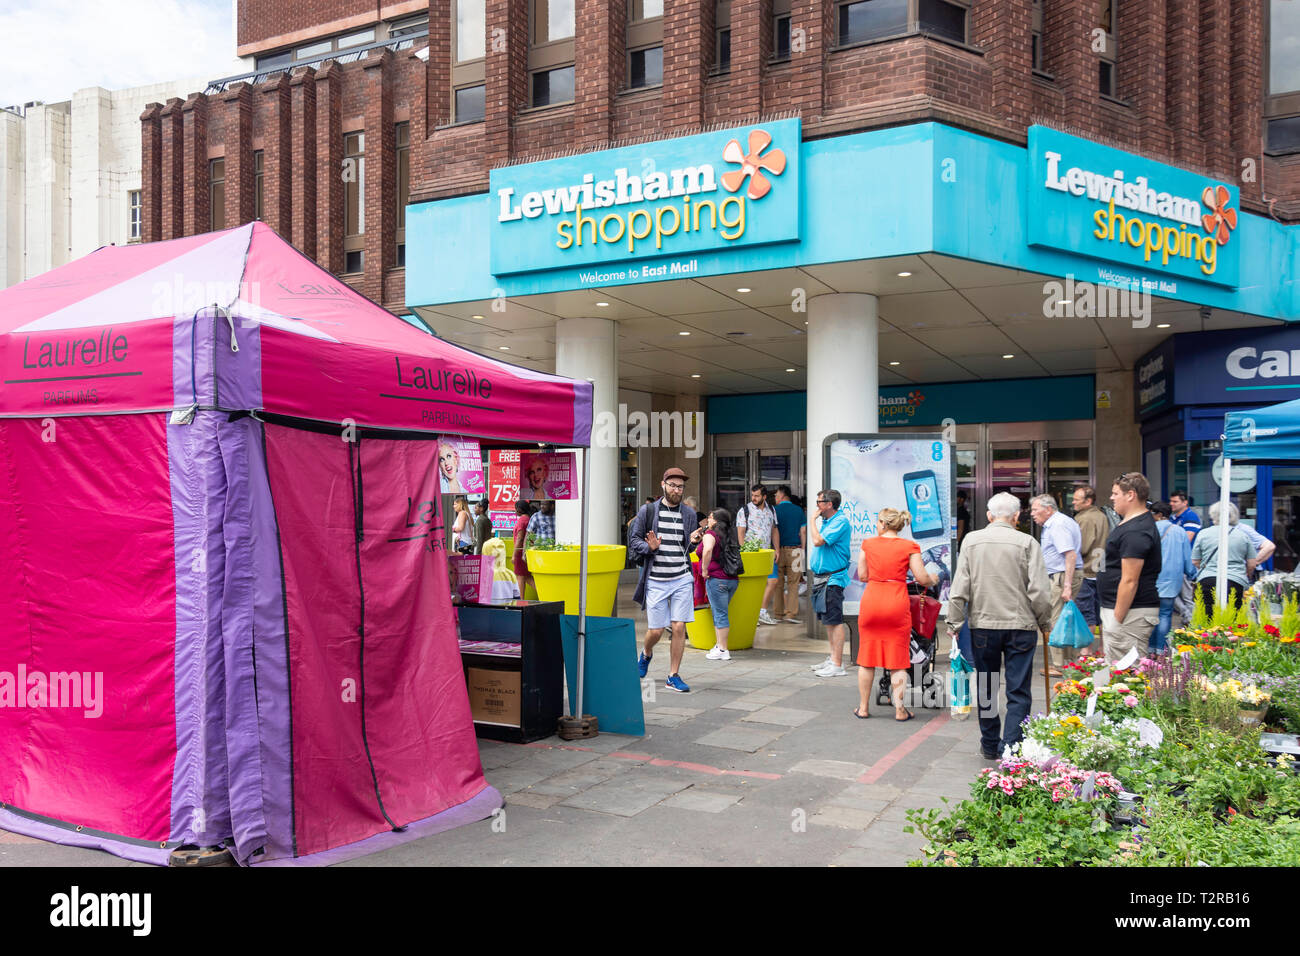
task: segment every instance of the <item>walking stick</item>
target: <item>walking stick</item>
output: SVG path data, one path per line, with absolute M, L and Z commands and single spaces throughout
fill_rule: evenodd
M 1044 654 L 1044 664 L 1043 671 L 1045 691 L 1045 707 L 1050 711 L 1051 699 L 1051 692 L 1049 671 L 1050 667 L 1050 658 L 1049 639 L 1047 633 L 1042 633 L 1042 638 Z

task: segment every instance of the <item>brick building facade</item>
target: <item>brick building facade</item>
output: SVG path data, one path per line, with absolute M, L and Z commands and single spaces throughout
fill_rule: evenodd
M 1239 184 L 1244 209 L 1300 222 L 1300 154 L 1265 153 L 1269 116 L 1279 112 L 1268 90 L 1268 5 L 1256 0 L 1041 0 L 988 0 L 939 4 L 960 19 L 966 42 L 915 29 L 847 44 L 845 28 L 866 4 L 819 0 L 667 0 L 652 30 L 662 38 L 662 82 L 629 91 L 629 10 L 648 11 L 642 0 L 574 0 L 572 102 L 530 107 L 530 24 L 540 0 L 483 0 L 482 120 L 454 123 L 456 0 L 367 5 L 354 0 L 317 0 L 293 5 L 247 0 L 238 6 L 238 53 L 255 59 L 260 72 L 146 108 L 143 114 L 143 238 L 149 242 L 247 221 L 260 216 L 318 262 L 390 308 L 404 311 L 398 136 L 409 136 L 409 200 L 413 202 L 486 191 L 489 168 L 569 151 L 586 151 L 775 114 L 800 115 L 805 139 L 931 120 L 1021 144 L 1035 120 Z M 364 195 L 349 200 L 345 146 L 353 133 L 364 133 Z M 729 68 L 720 71 L 719 20 L 724 9 L 729 27 Z M 348 202 L 363 203 L 361 234 L 347 237 Z M 345 52 L 343 36 L 372 37 L 362 58 Z M 328 37 L 336 38 L 333 59 L 301 55 Z M 886 0 L 916 16 L 919 0 Z M 224 207 L 214 220 L 212 196 Z

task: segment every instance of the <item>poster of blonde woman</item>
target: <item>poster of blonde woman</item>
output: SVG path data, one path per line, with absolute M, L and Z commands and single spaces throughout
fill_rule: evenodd
M 486 486 L 482 466 L 480 449 L 478 440 L 444 436 L 438 442 L 438 462 L 441 492 L 445 494 L 484 493 Z
M 519 498 L 524 501 L 569 500 L 578 497 L 573 477 L 575 473 L 575 457 L 573 453 L 523 453 L 520 468 Z

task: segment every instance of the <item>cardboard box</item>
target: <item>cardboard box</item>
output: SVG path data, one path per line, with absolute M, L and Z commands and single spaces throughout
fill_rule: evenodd
M 521 702 L 520 672 L 469 667 L 467 671 L 467 683 L 473 720 L 514 727 L 520 726 Z

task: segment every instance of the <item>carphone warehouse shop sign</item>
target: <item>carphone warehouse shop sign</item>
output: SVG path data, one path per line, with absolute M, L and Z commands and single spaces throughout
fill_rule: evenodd
M 799 239 L 799 180 L 800 122 L 796 118 L 491 170 L 492 218 L 490 242 L 491 272 L 496 275 L 572 267 L 609 274 L 604 281 L 632 281 L 693 274 L 690 254 Z M 649 259 L 667 260 L 660 264 L 644 264 Z
M 1175 293 L 1177 277 L 1232 287 L 1239 285 L 1238 187 L 1040 126 L 1029 128 L 1028 243 L 1051 247 L 1139 269 L 1168 279 L 1144 282 L 1152 294 Z

